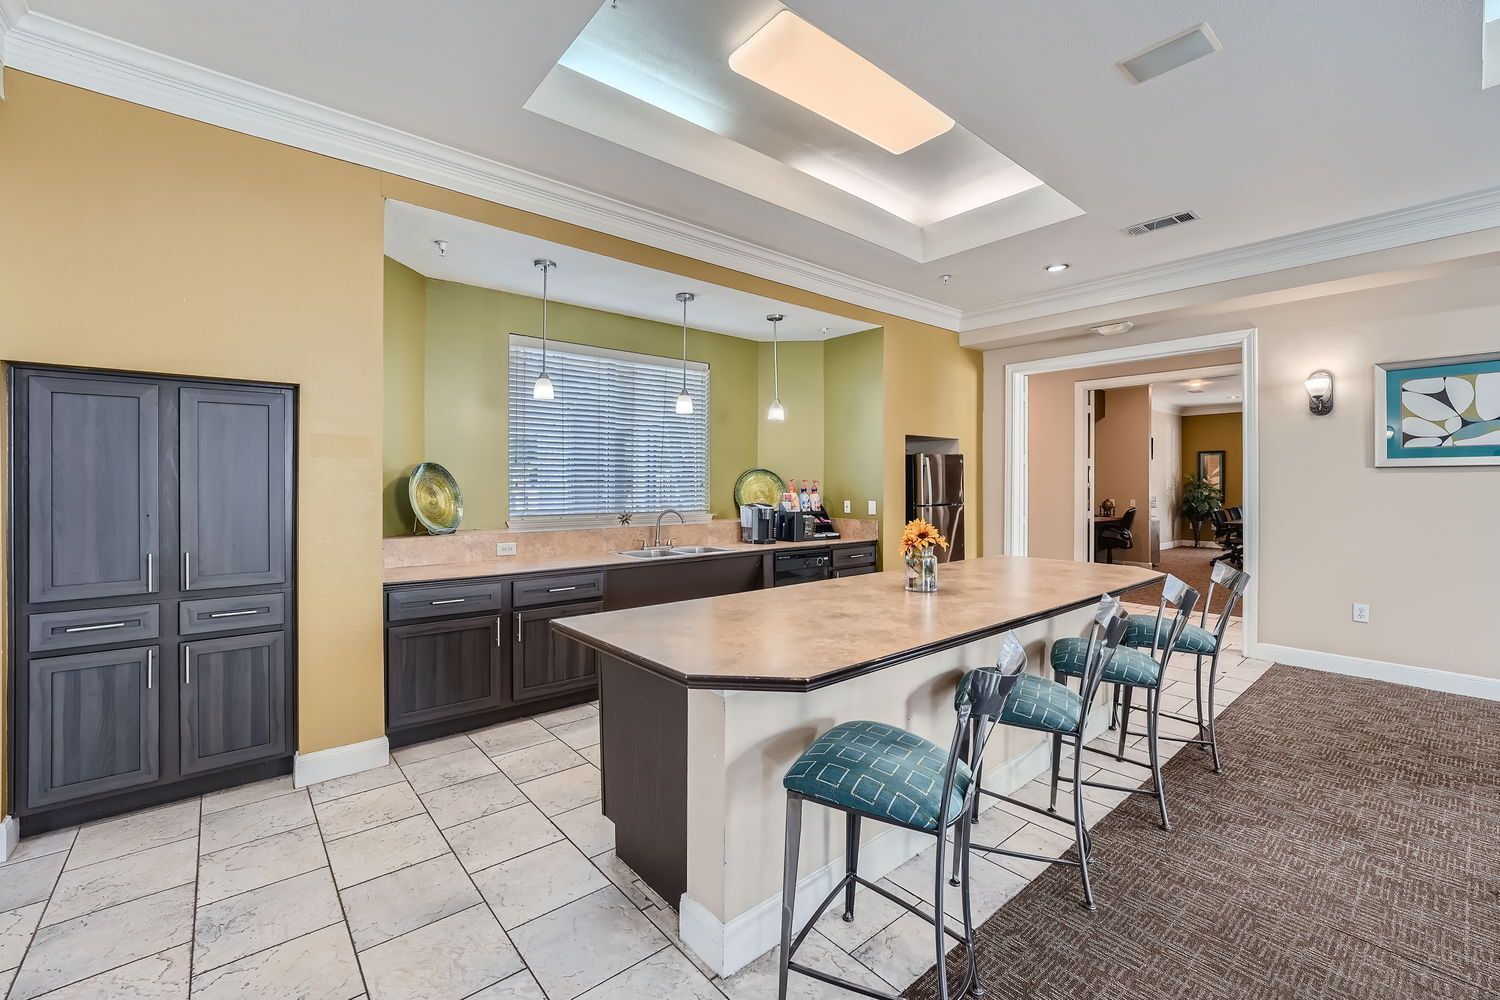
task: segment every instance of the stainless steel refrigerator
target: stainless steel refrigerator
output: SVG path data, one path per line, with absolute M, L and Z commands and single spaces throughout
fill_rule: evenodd
M 932 523 L 949 541 L 947 552 L 939 551 L 941 562 L 964 558 L 965 519 L 964 514 L 964 463 L 962 454 L 916 453 L 907 456 L 906 485 L 908 520 L 919 517 Z

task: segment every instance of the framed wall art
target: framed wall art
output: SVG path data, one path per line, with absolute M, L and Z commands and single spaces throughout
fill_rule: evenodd
M 1500 353 L 1418 361 L 1385 363 L 1374 365 L 1375 464 L 1380 467 L 1461 465 L 1500 465 Z

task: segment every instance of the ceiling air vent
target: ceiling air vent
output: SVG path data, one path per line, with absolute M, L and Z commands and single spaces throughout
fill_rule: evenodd
M 1134 237 L 1156 232 L 1163 229 L 1194 221 L 1200 218 L 1193 212 L 1184 212 L 1158 218 L 1128 227 L 1123 230 L 1126 235 Z

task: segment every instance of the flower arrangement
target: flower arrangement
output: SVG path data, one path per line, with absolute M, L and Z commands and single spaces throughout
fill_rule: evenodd
M 901 541 L 901 551 L 903 556 L 909 558 L 914 555 L 919 555 L 934 547 L 946 550 L 949 544 L 947 539 L 941 535 L 935 526 L 918 517 L 906 524 Z
M 919 518 L 908 522 L 903 532 L 900 549 L 906 563 L 906 587 L 908 591 L 927 593 L 937 591 L 937 550 L 947 550 L 949 543 L 933 524 Z

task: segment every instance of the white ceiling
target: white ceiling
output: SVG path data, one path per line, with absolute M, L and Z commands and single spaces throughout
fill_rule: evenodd
M 1243 403 L 1243 380 L 1241 374 L 1154 381 L 1150 383 L 1153 408 L 1176 409 L 1210 406 L 1219 407 Z
M 677 292 L 689 291 L 697 297 L 688 305 L 689 328 L 760 341 L 772 339 L 766 315 L 779 312 L 787 318 L 779 326 L 778 337 L 792 342 L 825 340 L 873 328 L 869 324 L 729 288 L 686 279 L 673 274 L 396 201 L 386 201 L 385 255 L 429 277 L 537 297 L 541 295 L 541 275 L 532 262 L 548 258 L 558 265 L 549 277 L 549 295 L 552 300 L 677 325 L 681 323 L 683 306 L 674 299 Z M 435 240 L 447 241 L 447 254 L 439 254 Z
M 1428 213 L 1456 232 L 1493 226 L 1500 145 L 1500 88 L 1480 90 L 1482 0 L 1195 0 L 1158 0 L 1152 4 L 875 0 L 790 0 L 788 6 L 881 67 L 1079 206 L 1086 214 L 923 264 L 825 221 L 815 206 L 795 211 L 523 108 L 600 7 L 598 0 L 553 0 L 545 4 L 467 0 L 421 5 L 399 0 L 0 0 L 7 65 L 410 175 L 893 312 L 967 328 L 1021 315 L 1063 311 L 1071 295 L 1127 297 L 1133 276 L 1153 269 L 1158 282 L 1187 288 L 1224 275 L 1192 264 L 1254 245 L 1233 259 L 1241 272 L 1291 267 L 1261 242 L 1486 191 L 1486 197 Z M 1202 20 L 1210 23 L 1224 50 L 1142 85 L 1131 84 L 1115 63 Z M 1118 232 L 1125 225 L 1186 209 L 1203 221 L 1134 240 Z M 1298 251 L 1326 260 L 1371 248 L 1334 230 Z M 1431 238 L 1431 230 L 1374 226 L 1387 241 Z M 1074 265 L 1056 276 L 1040 269 L 1055 259 Z M 688 12 L 702 0 L 670 0 Z

